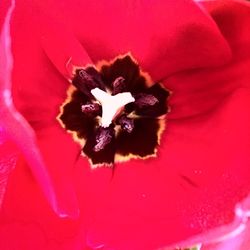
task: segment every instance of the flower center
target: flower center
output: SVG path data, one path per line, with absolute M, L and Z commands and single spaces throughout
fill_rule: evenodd
M 152 81 L 140 68 L 136 61 L 129 55 L 120 56 L 109 62 L 103 61 L 96 66 L 89 66 L 85 68 L 76 69 L 72 82 L 73 88 L 71 86 L 65 103 L 61 107 L 61 112 L 58 117 L 59 122 L 68 131 L 73 133 L 73 137 L 81 144 L 83 155 L 88 157 L 92 166 L 112 165 L 116 162 L 127 161 L 132 158 L 145 159 L 149 157 L 155 157 L 157 152 L 157 148 L 160 144 L 160 137 L 165 125 L 165 116 L 168 112 L 167 101 L 169 93 L 161 83 Z
M 126 104 L 131 103 L 135 101 L 134 97 L 132 96 L 130 92 L 125 92 L 114 95 L 113 96 L 104 91 L 99 88 L 96 88 L 91 90 L 91 94 L 95 97 L 97 101 L 99 101 L 102 106 L 102 110 L 101 125 L 103 127 L 109 127 L 115 117 L 121 113 L 121 111 Z

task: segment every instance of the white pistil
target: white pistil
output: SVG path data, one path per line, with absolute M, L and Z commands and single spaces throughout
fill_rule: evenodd
M 122 108 L 127 104 L 136 101 L 133 97 L 130 92 L 125 92 L 112 96 L 106 92 L 98 88 L 96 88 L 91 90 L 92 95 L 96 98 L 96 100 L 100 102 L 102 106 L 102 112 L 101 125 L 104 127 L 108 127 L 112 122 L 112 121 Z

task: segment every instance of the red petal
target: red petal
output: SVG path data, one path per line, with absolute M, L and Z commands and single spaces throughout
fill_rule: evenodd
M 226 65 L 215 69 L 213 68 L 207 68 L 203 70 L 197 69 L 186 71 L 182 73 L 174 75 L 165 80 L 165 85 L 174 92 L 169 100 L 169 105 L 172 111 L 168 117 L 172 119 L 181 118 L 198 115 L 214 109 L 220 104 L 222 100 L 232 93 L 235 89 L 249 87 L 250 71 L 249 72 L 250 58 L 250 33 L 246 26 L 249 20 L 249 9 L 245 5 L 233 2 L 225 4 L 221 1 L 216 2 L 210 1 L 205 3 L 211 8 L 211 15 L 217 23 L 219 28 L 226 39 L 233 53 L 233 59 Z
M 87 49 L 91 57 L 95 60 L 112 58 L 119 54 L 123 54 L 130 50 L 142 67 L 151 74 L 153 78 L 159 79 L 168 75 L 174 72 L 188 68 L 201 67 L 220 64 L 227 60 L 230 53 L 226 44 L 213 22 L 203 14 L 201 10 L 191 1 L 155 1 L 148 1 L 131 2 L 123 1 L 99 1 L 96 3 L 90 4 L 83 1 L 77 3 L 78 9 L 74 8 L 74 4 L 66 10 L 67 16 L 72 16 L 74 13 L 73 25 L 80 39 Z M 81 8 L 85 10 L 82 16 Z M 96 16 L 93 23 L 92 16 Z M 101 23 L 103 28 L 99 29 Z M 112 15 L 109 14 L 112 9 Z
M 86 49 L 91 58 L 95 61 L 106 59 L 112 59 L 119 54 L 124 54 L 130 51 L 141 64 L 144 70 L 147 71 L 157 80 L 175 72 L 189 68 L 209 66 L 215 66 L 226 62 L 230 56 L 230 51 L 225 41 L 213 21 L 201 11 L 197 5 L 190 1 L 183 0 L 171 1 L 152 0 L 148 1 L 90 1 L 86 1 L 44 1 L 39 3 L 39 7 L 44 10 L 38 14 L 42 14 L 48 11 L 58 18 L 62 24 L 72 29 Z
M 162 142 L 159 159 L 147 161 L 132 161 L 128 164 L 117 167 L 111 186 L 108 185 L 111 170 L 102 168 L 89 173 L 86 159 L 80 159 L 74 178 L 82 215 L 79 222 L 63 221 L 53 215 L 26 171 L 24 166 L 14 173 L 7 195 L 4 209 L 5 223 L 13 222 L 13 217 L 17 218 L 19 225 L 21 220 L 38 223 L 52 241 L 51 246 L 56 245 L 55 249 L 69 248 L 77 249 L 84 246 L 86 227 L 96 218 L 88 235 L 89 245 L 109 247 L 117 249 L 150 249 L 178 241 L 218 225 L 232 220 L 234 204 L 249 192 L 249 175 L 246 170 L 249 165 L 248 131 L 250 122 L 243 107 L 249 106 L 249 93 L 243 89 L 229 94 L 218 107 L 206 115 L 181 121 L 170 121 Z M 124 11 L 126 1 L 109 2 L 105 1 L 83 1 L 74 3 L 56 2 L 56 6 L 50 5 L 52 10 L 58 10 L 61 3 L 69 21 L 94 60 L 109 59 L 130 49 L 143 65 L 152 73 L 154 78 L 160 78 L 171 73 L 189 68 L 212 66 L 217 66 L 228 61 L 230 52 L 227 45 L 213 22 L 200 11 L 192 2 L 184 1 L 166 2 L 158 1 L 139 6 L 136 1 L 131 3 L 131 7 Z M 19 108 L 37 130 L 42 139 L 43 127 L 53 124 L 57 108 L 65 97 L 66 83 L 53 69 L 33 35 L 34 28 L 30 19 L 17 14 L 18 29 L 14 31 L 14 38 L 18 41 L 14 47 L 16 67 L 14 73 L 16 102 Z M 67 135 L 61 135 L 60 129 L 48 129 L 44 134 L 45 141 L 41 141 L 41 146 L 49 165 L 49 170 L 54 178 L 59 174 L 60 180 L 64 180 L 63 174 L 69 174 L 73 156 L 77 150 L 74 146 L 66 155 L 66 146 L 60 144 L 67 143 Z M 57 153 L 54 159 L 53 150 L 61 147 L 68 166 L 60 168 L 58 162 L 64 164 Z M 14 223 L 8 233 L 17 239 L 15 232 L 21 228 Z M 55 56 L 46 50 L 59 70 L 63 68 Z M 39 238 L 40 230 L 34 238 L 34 242 L 44 242 Z M 53 138 L 46 141 L 52 135 L 56 137 L 59 133 L 59 143 Z M 55 146 L 46 148 L 51 141 Z M 25 242 L 28 237 L 20 233 Z M 35 110 L 31 118 L 29 110 Z M 177 20 L 177 10 L 181 13 Z M 83 20 L 82 24 L 73 20 Z M 38 230 L 28 226 L 33 232 Z M 106 28 L 100 29 L 100 23 Z M 24 188 L 17 192 L 17 187 Z M 114 10 L 110 16 L 110 9 Z M 71 239 L 69 244 L 66 238 Z M 237 86 L 238 77 L 235 81 Z
M 37 249 L 42 250 L 46 249 L 51 250 L 60 250 L 85 249 L 86 245 L 86 231 L 87 227 L 91 221 L 96 209 L 99 205 L 104 195 L 110 180 L 111 169 L 106 168 L 102 168 L 97 172 L 90 169 L 86 158 L 80 158 L 77 165 L 73 167 L 71 166 L 69 173 L 65 173 L 63 169 L 64 173 L 68 178 L 72 178 L 79 202 L 81 217 L 77 220 L 63 219 L 54 214 L 39 190 L 26 166 L 20 161 L 16 169 L 12 174 L 8 187 L 0 219 L 0 246 L 1 250 L 6 250 L 23 246 L 25 250 Z M 57 168 L 56 172 L 60 175 L 60 172 Z M 61 152 L 62 156 L 66 152 Z M 58 167 L 61 167 L 59 162 Z
M 18 113 L 12 103 L 11 88 L 11 72 L 13 64 L 10 44 L 9 25 L 11 13 L 14 7 L 14 2 L 12 2 L 11 7 L 8 12 L 0 37 L 0 51 L 2 56 L 0 62 L 0 71 L 1 75 L 0 84 L 0 91 L 1 95 L 0 102 L 0 114 L 1 112 L 0 129 L 4 131 L 5 139 L 8 139 L 14 142 L 22 152 L 31 168 L 34 175 L 41 186 L 53 209 L 61 216 L 77 216 L 77 205 L 71 193 L 66 202 L 65 198 L 65 193 L 63 198 L 59 197 L 62 187 L 62 185 L 55 191 L 53 184 L 48 173 L 39 149 L 37 148 L 36 139 L 34 135 L 34 132 L 30 126 L 20 113 Z M 8 172 L 5 168 L 6 174 Z
M 172 110 L 172 118 L 182 117 L 186 114 L 186 119 L 169 120 L 166 132 L 163 137 L 158 159 L 145 162 L 135 162 L 118 166 L 109 193 L 104 202 L 89 233 L 89 245 L 93 247 L 101 246 L 105 249 L 153 249 L 186 240 L 190 237 L 230 222 L 234 219 L 234 213 L 235 205 L 249 193 L 249 168 L 250 162 L 249 155 L 250 119 L 248 114 L 248 108 L 250 104 L 249 76 L 250 56 L 249 45 L 250 39 L 247 25 L 250 21 L 250 9 L 240 3 L 222 2 L 212 13 L 222 32 L 228 41 L 233 52 L 233 60 L 226 66 L 215 69 L 199 70 L 174 75 L 167 82 L 180 91 L 173 94 L 179 99 L 179 108 L 177 112 L 177 101 Z M 238 29 L 230 29 L 237 24 Z
M 145 162 L 135 162 L 117 167 L 110 191 L 99 211 L 92 229 L 89 233 L 89 244 L 93 246 L 102 245 L 116 249 L 152 249 L 177 242 L 204 231 L 229 222 L 233 219 L 235 204 L 243 198 L 249 191 L 249 154 L 250 118 L 245 116 L 245 111 L 243 107 L 249 106 L 250 91 L 239 90 L 225 101 L 218 110 L 200 119 L 177 123 L 169 122 L 167 131 L 164 137 L 158 159 Z
M 42 132 L 46 142 L 39 140 L 39 143 L 48 169 L 46 169 L 34 171 L 44 189 L 48 193 L 53 192 L 49 189 L 55 189 L 57 197 L 51 198 L 50 201 L 59 215 L 64 216 L 68 215 L 73 216 L 77 216 L 78 211 L 76 201 L 75 192 L 72 187 L 72 180 L 64 175 L 71 165 L 72 166 L 78 153 L 78 149 L 68 134 L 61 128 L 56 120 L 59 110 L 59 106 L 63 101 L 66 95 L 67 83 L 54 68 L 43 51 L 45 50 L 60 72 L 66 76 L 67 73 L 66 62 L 71 56 L 72 63 L 80 63 L 79 55 L 77 59 L 75 58 L 80 46 L 76 47 L 76 43 L 70 43 L 61 37 L 61 33 L 54 30 L 53 22 L 51 20 L 51 27 L 46 34 L 45 24 L 39 26 L 39 18 L 33 18 L 28 14 L 29 10 L 25 4 L 18 2 L 13 22 L 13 47 L 14 59 L 13 82 L 13 89 L 14 101 L 19 111 L 21 112 L 36 131 L 38 138 Z M 40 168 L 43 160 L 36 150 L 36 146 L 29 146 L 26 144 L 25 148 L 29 150 L 31 155 L 40 162 Z M 47 46 L 52 40 L 59 43 L 59 37 L 63 42 L 58 44 L 58 59 L 53 53 L 51 47 Z M 40 27 L 42 33 L 44 49 L 42 48 L 37 38 L 37 32 L 36 27 Z M 48 185 L 43 175 L 53 179 L 53 183 Z M 67 145 L 68 141 L 72 146 L 69 151 L 62 147 Z M 54 199 L 59 199 L 61 205 L 55 205 Z M 55 163 L 60 166 L 60 170 L 54 168 Z M 55 41 L 50 38 L 53 30 Z M 15 123 L 10 123 L 9 126 L 14 126 L 19 125 Z M 25 141 L 32 140 L 30 134 Z M 24 126 L 26 121 L 18 122 Z M 60 159 L 61 155 L 64 155 L 64 159 Z M 30 22 L 35 25 L 26 25 Z M 62 206 L 65 208 L 59 208 L 56 206 Z M 65 37 L 70 38 L 66 33 Z M 34 8 L 34 12 L 39 10 Z M 64 209 L 69 211 L 61 211 Z
M 6 142 L 7 138 L 5 127 L 6 127 L 5 123 L 2 119 L 4 115 L 6 109 L 6 92 L 8 93 L 10 86 L 10 75 L 12 64 L 12 57 L 10 51 L 9 23 L 11 14 L 13 8 L 9 2 L 4 2 L 6 3 L 1 3 L 0 16 L 0 96 L 0 156 L 0 207 L 1 209 L 2 201 L 4 196 L 9 175 L 11 171 L 14 167 L 16 162 L 16 158 L 14 146 L 10 142 Z

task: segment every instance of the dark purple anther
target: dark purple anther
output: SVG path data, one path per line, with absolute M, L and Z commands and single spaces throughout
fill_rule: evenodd
M 142 94 L 138 94 L 135 99 L 136 99 L 135 101 L 135 105 L 140 108 L 146 107 L 149 106 L 153 106 L 159 102 L 157 98 L 154 96 L 150 94 L 140 93 Z
M 94 80 L 92 76 L 87 73 L 83 68 L 82 70 L 80 70 L 78 74 L 79 74 L 79 76 L 82 81 L 86 86 L 86 87 L 88 90 L 89 91 L 90 91 L 95 88 L 99 86 L 98 85 Z
M 81 106 L 81 108 L 82 112 L 87 115 L 94 116 L 101 115 L 101 106 L 97 103 L 88 103 Z
M 93 80 L 93 78 L 83 69 L 82 69 L 78 72 L 80 73 L 78 73 L 82 80 L 89 82 L 92 82 Z
M 88 67 L 87 69 L 86 67 L 86 72 L 90 75 L 97 85 L 96 86 L 103 90 L 105 90 L 105 85 L 103 81 L 100 73 L 93 67 Z
M 114 136 L 114 129 L 111 127 L 105 128 L 103 127 L 99 127 L 96 136 L 96 144 L 93 149 L 96 152 L 98 152 L 104 149 L 111 141 Z
M 85 69 L 81 69 L 76 72 L 76 75 L 73 80 L 72 83 L 75 87 L 87 96 L 92 99 L 94 99 L 90 91 L 95 88 L 99 87 L 99 83 L 95 81 L 95 80 Z
M 126 115 L 122 115 L 118 120 L 118 124 L 120 124 L 122 129 L 123 130 L 129 133 L 131 133 L 133 131 L 134 127 L 134 120 L 130 118 L 129 119 Z
M 119 93 L 125 92 L 126 88 L 125 79 L 123 77 L 119 77 L 115 79 L 112 84 L 113 89 L 112 94 L 115 95 Z

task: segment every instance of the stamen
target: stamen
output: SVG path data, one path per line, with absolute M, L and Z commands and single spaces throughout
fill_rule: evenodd
M 61 106 L 62 110 L 58 117 L 61 124 L 67 131 L 73 132 L 80 144 L 84 141 L 85 143 L 82 149 L 85 156 L 89 158 L 93 166 L 98 165 L 112 165 L 118 160 L 128 160 L 134 158 L 148 158 L 156 155 L 156 149 L 159 145 L 160 134 L 162 133 L 164 121 L 163 117 L 167 112 L 167 99 L 169 92 L 158 82 L 154 83 L 141 71 L 140 67 L 130 55 L 118 56 L 114 61 L 108 62 L 104 61 L 97 66 L 93 65 L 87 65 L 86 67 L 76 69 L 72 82 L 75 88 L 70 89 L 67 101 Z
M 84 81 L 88 82 L 92 82 L 93 80 L 93 79 L 86 71 L 82 69 L 82 70 L 79 71 L 79 75 Z
M 126 87 L 125 83 L 125 79 L 123 77 L 119 77 L 115 79 L 112 84 L 113 89 L 112 94 L 115 95 L 122 92 L 125 92 Z
M 120 124 L 122 129 L 127 132 L 130 133 L 133 131 L 134 127 L 134 120 L 130 118 L 129 119 L 126 115 L 122 115 L 118 120 L 118 124 Z
M 93 149 L 96 152 L 98 152 L 104 149 L 111 141 L 114 135 L 114 129 L 110 127 L 106 128 L 102 127 L 99 127 L 97 132 L 96 139 L 96 144 Z
M 101 108 L 99 104 L 97 103 L 88 103 L 81 106 L 81 108 L 82 112 L 86 114 L 87 115 L 88 115 L 94 116 L 101 115 Z
M 72 82 L 74 86 L 86 95 L 92 99 L 93 97 L 90 92 L 91 90 L 95 88 L 100 87 L 98 83 L 94 80 L 92 76 L 85 71 L 87 70 L 82 69 L 78 71 L 77 71 L 76 75 Z
M 149 106 L 153 106 L 158 103 L 159 103 L 159 100 L 154 96 L 150 94 L 141 93 L 137 95 L 136 98 L 135 102 L 136 106 L 139 106 L 137 107 L 141 108 Z
M 100 102 L 102 106 L 102 114 L 101 125 L 104 127 L 108 127 L 112 122 L 112 121 L 125 105 L 129 103 L 134 102 L 135 100 L 129 92 L 120 93 L 114 96 L 112 96 L 104 91 L 98 88 L 94 88 L 96 89 L 91 90 L 92 95 L 96 98 L 96 100 Z

